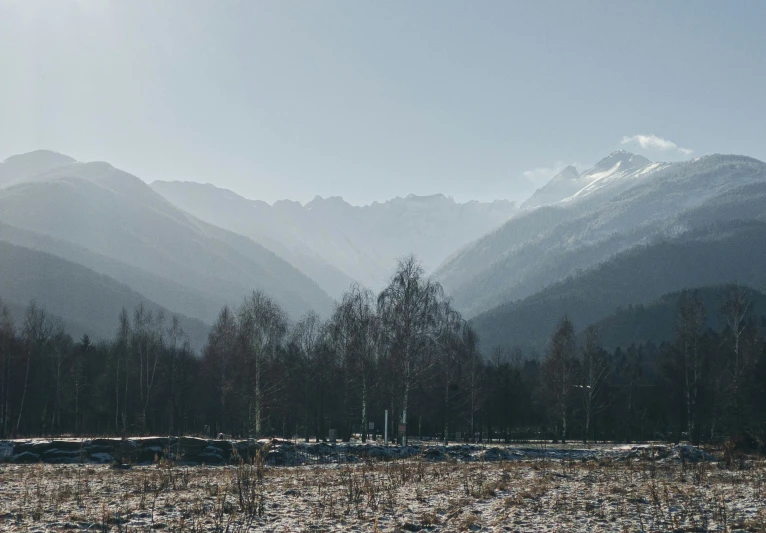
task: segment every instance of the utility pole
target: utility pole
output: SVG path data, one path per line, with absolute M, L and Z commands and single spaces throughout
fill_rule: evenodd
M 388 432 L 388 411 L 386 408 L 385 413 L 384 436 L 384 445 L 388 445 L 388 436 L 387 438 Z

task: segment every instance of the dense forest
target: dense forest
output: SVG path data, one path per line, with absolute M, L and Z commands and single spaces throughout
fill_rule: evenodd
M 480 355 L 478 335 L 453 307 L 439 284 L 426 277 L 415 257 L 402 260 L 380 295 L 352 285 L 326 321 L 311 312 L 292 325 L 278 303 L 262 292 L 252 292 L 236 309 L 222 308 L 202 353 L 194 353 L 178 320 L 141 305 L 121 312 L 118 329 L 111 340 L 94 342 L 86 335 L 74 341 L 58 319 L 31 301 L 20 324 L 15 325 L 7 308 L 0 304 L 0 436 L 188 434 L 327 439 L 332 429 L 340 439 L 380 437 L 388 409 L 389 437 L 448 440 L 525 439 L 640 441 L 653 439 L 704 441 L 731 438 L 754 445 L 763 441 L 766 430 L 766 354 L 762 331 L 765 323 L 754 314 L 750 292 L 737 285 L 726 287 L 717 306 L 705 305 L 695 290 L 681 293 L 673 319 L 674 341 L 606 350 L 598 326 L 589 326 L 581 336 L 576 335 L 575 316 L 561 318 L 542 358 L 516 348 L 499 346 L 488 358 Z M 709 327 L 711 314 L 717 315 L 716 329 Z

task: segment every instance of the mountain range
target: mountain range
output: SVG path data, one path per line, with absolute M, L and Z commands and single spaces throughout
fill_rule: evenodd
M 664 294 L 686 288 L 738 282 L 760 289 L 766 286 L 764 275 L 766 236 L 766 163 L 745 156 L 713 155 L 677 163 L 655 163 L 622 151 L 613 153 L 580 176 L 569 170 L 569 178 L 555 177 L 549 185 L 535 192 L 540 202 L 530 202 L 502 226 L 465 248 L 435 273 L 462 311 L 473 318 L 486 352 L 498 345 L 520 343 L 542 350 L 557 321 L 567 312 L 582 328 L 606 317 L 619 306 L 650 303 Z M 573 193 L 566 180 L 574 180 L 581 188 Z
M 279 301 L 291 316 L 296 317 L 311 309 L 327 314 L 332 310 L 333 300 L 309 278 L 277 255 L 247 238 L 201 221 L 172 205 L 138 178 L 102 162 L 80 163 L 62 155 L 41 151 L 10 158 L 0 165 L 0 234 L 8 243 L 66 258 L 94 272 L 110 276 L 116 283 L 128 284 L 148 302 L 211 324 L 222 305 L 238 303 L 250 290 L 263 289 Z M 96 291 L 92 296 L 94 306 L 108 308 L 108 298 Z M 33 295 L 13 292 L 18 305 Z M 51 307 L 60 305 L 52 296 L 42 302 Z M 35 265 L 33 256 L 28 256 L 31 268 Z M 113 331 L 101 330 L 97 334 L 106 335 Z
M 270 205 L 245 199 L 230 191 L 193 183 L 157 182 L 151 185 L 104 162 L 84 163 L 62 154 L 43 150 L 10 157 L 0 164 L 0 244 L 6 257 L 6 275 L 0 278 L 0 296 L 15 309 L 21 309 L 33 298 L 61 316 L 72 331 L 80 332 L 91 323 L 91 336 L 109 337 L 116 327 L 119 309 L 142 302 L 163 312 L 181 314 L 198 349 L 202 344 L 208 328 L 223 305 L 236 305 L 248 292 L 259 288 L 278 300 L 293 320 L 310 310 L 328 317 L 336 300 L 354 281 L 379 290 L 393 270 L 397 258 L 414 251 L 434 267 L 452 251 L 452 243 L 465 244 L 507 219 L 517 208 L 507 201 L 458 203 L 442 195 L 399 198 L 362 207 L 353 206 L 338 198 L 317 198 L 304 206 L 287 200 Z M 83 280 L 91 280 L 92 291 L 83 291 L 75 302 L 68 294 L 74 286 L 84 290 Z M 24 283 L 13 283 L 20 272 L 27 272 Z M 90 312 L 101 308 L 103 315 L 96 321 Z M 61 291 L 50 290 L 52 278 Z
M 626 152 L 615 152 L 583 174 L 588 179 L 582 189 L 554 203 L 520 210 L 508 222 L 466 247 L 439 268 L 435 274 L 460 309 L 468 316 L 474 316 L 505 303 L 530 296 L 554 283 L 594 266 L 634 247 L 677 237 L 722 221 L 749 219 L 739 204 L 750 206 L 752 218 L 760 219 L 764 214 L 751 200 L 751 195 L 766 183 L 766 164 L 751 158 L 740 156 L 714 155 L 677 163 L 649 163 Z
M 198 183 L 157 181 L 152 184 L 153 189 L 179 208 L 209 223 L 246 236 L 279 254 L 313 279 L 333 297 L 338 297 L 355 281 L 376 291 L 384 287 L 396 264 L 396 259 L 415 252 L 427 271 L 432 271 L 456 249 L 467 244 L 508 220 L 517 209 L 514 203 L 501 200 L 485 203 L 475 201 L 459 203 L 443 195 L 398 197 L 385 202 L 361 206 L 350 205 L 339 197 L 322 198 L 318 196 L 304 205 L 290 201 L 280 201 L 270 205 L 261 201 L 246 199 L 228 190 Z
M 583 173 L 568 166 L 519 206 L 509 201 L 459 203 L 444 195 L 399 197 L 356 207 L 337 197 L 317 198 L 305 204 L 286 200 L 270 204 L 207 184 L 157 180 L 151 185 L 104 162 L 83 163 L 65 155 L 43 150 L 7 158 L 0 166 L 0 296 L 18 315 L 31 298 L 63 318 L 71 331 L 106 337 L 114 333 L 120 308 L 143 304 L 167 314 L 178 314 L 196 350 L 203 346 L 208 330 L 223 305 L 234 305 L 255 288 L 275 297 L 293 320 L 311 309 L 327 317 L 342 294 L 354 282 L 376 291 L 383 287 L 399 258 L 413 252 L 477 329 L 484 354 L 502 345 L 518 345 L 541 354 L 556 322 L 567 312 L 580 330 L 595 322 L 623 333 L 604 337 L 612 345 L 621 345 L 633 338 L 664 339 L 667 327 L 645 334 L 646 314 L 624 312 L 638 308 L 666 316 L 679 290 L 696 287 L 710 295 L 725 283 L 740 282 L 758 295 L 766 286 L 766 163 L 740 155 L 712 155 L 676 163 L 660 163 L 623 151 L 614 152 Z

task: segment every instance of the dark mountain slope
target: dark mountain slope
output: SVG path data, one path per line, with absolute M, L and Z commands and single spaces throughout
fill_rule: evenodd
M 490 352 L 495 346 L 519 344 L 539 351 L 543 350 L 556 322 L 565 314 L 570 315 L 578 329 L 605 318 L 621 306 L 647 304 L 665 294 L 686 288 L 737 282 L 759 289 L 766 287 L 766 224 L 758 222 L 733 222 L 690 232 L 680 238 L 643 246 L 624 252 L 601 264 L 553 285 L 527 298 L 500 306 L 476 317 L 472 321 L 480 335 L 483 351 Z
M 204 288 L 200 290 L 178 284 L 170 279 L 158 276 L 114 259 L 92 252 L 85 248 L 63 240 L 0 223 L 0 241 L 47 253 L 78 264 L 112 278 L 120 283 L 127 285 L 142 294 L 150 294 L 155 302 L 174 312 L 182 313 L 207 323 L 213 323 L 225 301 L 222 297 L 206 292 Z
M 0 297 L 13 305 L 14 312 L 17 316 L 20 308 L 33 299 L 46 308 L 49 312 L 62 318 L 68 331 L 76 336 L 86 332 L 95 339 L 112 337 L 116 332 L 119 314 L 124 306 L 130 313 L 141 302 L 152 310 L 163 312 L 168 320 L 173 314 L 127 286 L 79 265 L 45 253 L 9 244 L 0 241 Z M 207 340 L 208 326 L 201 321 L 176 313 L 193 347 L 199 351 Z

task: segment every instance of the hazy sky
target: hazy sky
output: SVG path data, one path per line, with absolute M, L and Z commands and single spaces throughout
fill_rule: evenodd
M 766 2 L 745 0 L 713 2 L 482 1 L 300 2 L 276 1 L 0 0 L 0 157 L 47 147 L 82 160 L 105 160 L 148 181 L 162 179 L 212 182 L 252 198 L 309 200 L 315 195 L 340 195 L 355 204 L 401 195 L 443 193 L 461 200 L 523 197 L 565 164 L 589 165 L 615 149 L 624 148 L 657 160 L 675 160 L 715 152 L 742 153 L 766 160 Z

